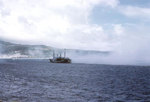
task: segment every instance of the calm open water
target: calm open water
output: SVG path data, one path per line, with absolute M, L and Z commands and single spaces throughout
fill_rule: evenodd
M 129 66 L 113 65 L 79 64 L 57 64 L 49 63 L 48 60 L 0 60 L 0 99 L 4 102 L 150 102 L 150 67 L 146 66 Z

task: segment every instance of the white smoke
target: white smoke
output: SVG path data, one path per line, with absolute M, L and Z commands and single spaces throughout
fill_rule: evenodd
M 71 55 L 81 60 L 75 60 L 81 62 L 82 59 L 84 62 L 93 63 L 101 63 L 122 64 L 126 64 L 149 63 L 150 61 L 149 57 L 150 53 L 149 40 L 150 42 L 149 26 L 145 25 L 145 21 L 149 21 L 149 8 L 144 8 L 127 6 L 120 6 L 119 0 L 41 0 L 43 1 L 37 0 L 0 0 L 0 38 L 5 40 L 21 44 L 35 44 L 39 45 L 43 44 L 59 48 L 68 48 L 90 50 L 109 51 L 113 53 L 107 56 L 97 55 L 99 54 L 91 55 L 83 55 L 85 56 L 80 55 L 77 57 L 77 55 Z M 143 15 L 140 18 L 141 23 L 136 24 L 132 24 L 129 22 L 122 24 L 106 24 L 110 29 L 105 28 L 103 25 L 91 23 L 90 15 L 93 9 L 97 5 L 101 7 L 111 8 L 115 10 L 128 17 L 133 17 L 131 18 L 139 19 L 139 18 L 135 16 Z M 33 52 L 31 51 L 28 52 L 32 55 L 36 55 L 38 54 L 42 56 L 44 52 L 40 52 L 38 49 Z M 20 57 L 22 55 L 16 54 Z

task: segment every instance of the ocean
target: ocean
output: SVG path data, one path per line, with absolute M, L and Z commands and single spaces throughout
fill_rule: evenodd
M 3 60 L 0 60 L 0 100 L 3 102 L 150 102 L 150 66 L 143 66 L 113 65 L 91 64 L 81 64 L 77 63 L 67 64 L 57 64 L 51 63 L 47 60 L 37 59 L 32 59 L 28 60 L 22 59 L 7 59 Z

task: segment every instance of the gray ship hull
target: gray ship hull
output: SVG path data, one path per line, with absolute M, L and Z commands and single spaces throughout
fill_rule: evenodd
M 71 60 L 70 59 L 66 59 L 62 58 L 64 59 L 54 59 L 56 60 L 52 59 L 50 59 L 48 60 L 52 63 L 71 63 Z

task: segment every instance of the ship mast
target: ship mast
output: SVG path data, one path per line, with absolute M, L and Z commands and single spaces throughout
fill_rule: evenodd
M 61 52 L 60 54 L 60 59 L 61 57 Z
M 64 49 L 64 59 L 66 56 L 66 49 Z
M 55 59 L 55 53 L 53 49 L 53 59 Z

